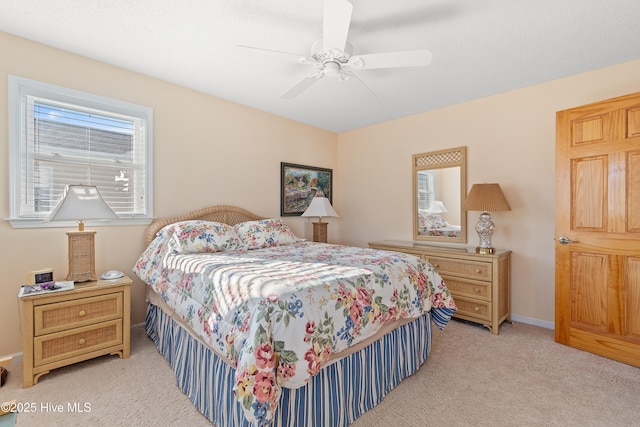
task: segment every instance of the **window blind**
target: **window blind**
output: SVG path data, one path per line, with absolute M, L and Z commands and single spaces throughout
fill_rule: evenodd
M 420 171 L 417 175 L 418 193 L 418 209 L 423 210 L 427 210 L 431 205 L 434 199 L 433 179 L 433 175 L 429 172 L 424 172 Z
M 67 184 L 96 185 L 108 205 L 120 216 L 145 215 L 145 173 L 146 167 L 145 134 L 146 123 L 144 119 L 117 114 L 92 108 L 78 106 L 36 96 L 26 96 L 26 153 L 23 170 L 23 215 L 47 216 L 60 200 Z

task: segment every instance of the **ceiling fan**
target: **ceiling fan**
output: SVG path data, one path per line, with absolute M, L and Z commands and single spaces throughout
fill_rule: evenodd
M 359 55 L 353 55 L 353 46 L 347 41 L 347 37 L 351 21 L 353 6 L 348 0 L 324 0 L 323 25 L 323 38 L 312 45 L 311 56 L 301 56 L 297 54 L 244 45 L 238 45 L 241 47 L 298 56 L 299 63 L 313 65 L 317 70 L 307 75 L 283 93 L 281 97 L 285 99 L 290 99 L 295 97 L 324 77 L 336 78 L 341 82 L 349 80 L 354 77 L 360 80 L 353 72 L 353 70 L 425 66 L 429 65 L 432 59 L 431 51 L 425 50 L 402 51 Z

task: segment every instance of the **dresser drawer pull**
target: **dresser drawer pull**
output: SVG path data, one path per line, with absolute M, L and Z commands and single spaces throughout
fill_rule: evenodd
M 86 314 L 85 310 L 82 310 L 77 314 L 81 317 L 85 316 Z
M 439 265 L 440 264 L 436 263 L 432 265 L 436 268 L 440 267 L 439 266 Z
M 479 274 L 483 271 L 482 270 L 478 268 L 474 271 L 478 274 Z
M 476 288 L 478 287 L 474 288 L 474 292 L 479 293 L 481 292 L 480 288 Z
M 80 345 L 84 345 L 86 342 L 87 341 L 83 338 L 80 338 L 78 341 L 78 342 Z
M 474 311 L 478 312 L 480 309 L 478 306 L 475 306 L 474 309 Z

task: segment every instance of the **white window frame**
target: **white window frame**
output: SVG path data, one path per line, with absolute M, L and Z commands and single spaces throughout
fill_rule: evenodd
M 139 105 L 20 77 L 9 75 L 8 79 L 9 147 L 9 199 L 10 217 L 5 219 L 15 228 L 67 227 L 77 225 L 73 223 L 57 222 L 46 222 L 45 218 L 21 214 L 21 206 L 22 188 L 28 184 L 24 182 L 21 165 L 27 160 L 26 154 L 27 140 L 26 118 L 27 110 L 25 103 L 26 96 L 37 96 L 82 107 L 92 108 L 139 118 L 147 122 L 144 134 L 145 159 L 144 208 L 144 214 L 119 215 L 118 219 L 107 221 L 87 222 L 89 226 L 111 225 L 132 225 L 149 224 L 153 219 L 153 133 L 153 108 Z
M 418 207 L 419 210 L 427 210 L 431 207 L 431 203 L 436 200 L 434 188 L 434 176 L 433 172 L 429 171 L 418 171 L 417 175 Z

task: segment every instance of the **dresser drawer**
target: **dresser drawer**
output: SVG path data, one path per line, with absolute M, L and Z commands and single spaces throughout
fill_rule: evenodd
M 40 305 L 34 307 L 34 334 L 37 336 L 102 322 L 123 317 L 123 296 L 122 292 L 114 293 L 62 302 Z
M 39 366 L 106 348 L 123 344 L 123 339 L 122 320 L 120 319 L 101 323 L 72 330 L 55 333 L 40 337 L 34 338 L 34 366 Z
M 467 260 L 446 258 L 428 256 L 427 259 L 436 269 L 441 275 L 450 275 L 460 277 L 464 277 L 478 280 L 491 281 L 492 279 L 492 267 L 491 263 L 471 261 Z
M 456 314 L 457 315 L 463 318 L 466 316 L 484 320 L 491 320 L 491 302 L 469 299 L 459 296 L 453 295 L 458 310 Z
M 448 287 L 454 296 L 454 300 L 457 301 L 456 296 L 467 296 L 476 299 L 480 299 L 488 301 L 491 301 L 491 282 L 485 282 L 461 279 L 445 275 L 443 278 L 447 287 Z
M 400 241 L 382 241 L 368 243 L 371 248 L 415 254 L 420 254 L 421 258 L 433 265 L 443 278 L 446 285 L 450 290 L 458 309 L 454 316 L 463 319 L 481 324 L 489 328 L 492 334 L 498 334 L 501 323 L 510 319 L 511 251 L 496 250 L 491 253 L 478 253 L 476 248 L 462 248 L 431 246 L 423 243 Z

